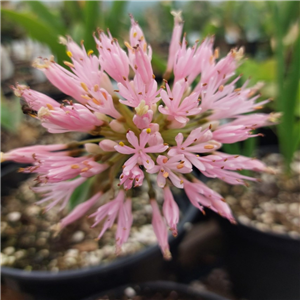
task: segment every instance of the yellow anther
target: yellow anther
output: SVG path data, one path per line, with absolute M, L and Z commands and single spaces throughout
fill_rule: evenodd
M 50 104 L 46 104 L 47 108 L 50 110 L 54 110 L 54 107 Z
M 163 161 L 163 163 L 167 163 L 168 162 L 168 158 L 164 158 Z
M 64 61 L 64 64 L 67 66 L 71 68 L 75 68 L 75 66 L 71 63 L 67 61 Z
M 149 128 L 147 128 L 146 131 L 149 135 L 151 133 L 151 129 Z
M 98 100 L 94 98 L 92 100 L 95 104 L 100 105 L 102 104 L 101 101 Z
M 93 50 L 89 50 L 87 53 L 88 57 L 89 56 L 95 52 Z
M 124 44 L 128 49 L 133 50 L 132 46 L 126 41 L 125 40 Z
M 99 86 L 100 85 L 96 84 L 94 86 L 94 90 L 96 93 L 99 89 Z
M 164 178 L 166 178 L 170 175 L 169 174 L 168 172 L 164 172 L 163 175 Z
M 204 149 L 214 149 L 214 145 L 206 145 L 205 144 Z
M 136 38 L 137 34 L 137 32 L 134 32 L 133 35 L 134 38 Z
M 88 88 L 86 84 L 82 82 L 81 81 L 81 85 L 83 89 L 87 92 L 88 92 Z
M 120 140 L 119 145 L 123 147 L 124 146 L 126 145 L 121 141 Z
M 66 51 L 66 53 L 71 59 L 73 56 L 73 55 L 71 51 Z
M 177 165 L 177 169 L 182 169 L 184 166 L 185 165 L 181 163 Z
M 75 164 L 70 166 L 72 167 L 70 168 L 74 169 L 78 169 L 79 167 L 80 166 Z

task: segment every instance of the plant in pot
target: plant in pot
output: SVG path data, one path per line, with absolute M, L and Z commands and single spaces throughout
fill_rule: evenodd
M 298 299 L 300 295 L 299 285 L 300 273 L 300 242 L 299 169 L 299 102 L 299 59 L 300 43 L 299 32 L 294 30 L 298 20 L 293 19 L 290 14 L 283 14 L 286 10 L 293 11 L 294 3 L 274 3 L 270 5 L 274 24 L 276 24 L 275 41 L 275 53 L 277 94 L 275 100 L 277 111 L 282 112 L 282 119 L 276 128 L 280 145 L 272 145 L 259 149 L 256 154 L 266 163 L 277 172 L 273 175 L 263 175 L 260 179 L 261 183 L 252 185 L 247 189 L 237 189 L 215 182 L 207 183 L 210 187 L 222 192 L 237 218 L 239 225 L 234 227 L 219 218 L 226 237 L 226 253 L 225 260 L 235 291 L 237 295 L 253 299 Z
M 94 36 L 99 56 L 92 51 L 86 51 L 83 42 L 80 47 L 70 38 L 61 38 L 61 42 L 66 45 L 70 61 L 63 62 L 71 71 L 57 64 L 53 58 L 35 60 L 34 66 L 44 72 L 49 81 L 75 100 L 68 100 L 61 104 L 43 94 L 18 83 L 14 88 L 15 94 L 23 98 L 31 109 L 31 115 L 41 121 L 41 125 L 51 133 L 82 132 L 94 135 L 93 139 L 63 144 L 39 145 L 12 150 L 2 154 L 2 160 L 10 160 L 31 165 L 19 170 L 26 174 L 37 173 L 36 184 L 32 189 L 42 196 L 38 204 L 45 204 L 46 217 L 56 206 L 63 210 L 70 204 L 75 207 L 54 226 L 56 233 L 62 235 L 72 223 L 88 214 L 94 228 L 99 227 L 97 240 L 101 239 L 108 228 L 115 227 L 116 254 L 120 253 L 130 234 L 133 219 L 132 214 L 133 199 L 138 187 L 146 191 L 147 206 L 152 213 L 152 225 L 163 257 L 167 260 L 172 259 L 169 244 L 168 227 L 174 237 L 183 232 L 183 223 L 177 228 L 180 212 L 174 197 L 176 188 L 185 192 L 191 204 L 204 213 L 204 206 L 208 207 L 234 223 L 230 208 L 221 196 L 195 177 L 193 170 L 197 170 L 209 177 L 217 177 L 231 184 L 244 185 L 246 180 L 255 181 L 255 178 L 237 173 L 237 169 L 268 171 L 266 165 L 256 159 L 226 154 L 218 151 L 224 143 L 233 143 L 257 136 L 250 130 L 273 122 L 274 116 L 261 113 L 245 114 L 259 109 L 267 100 L 257 103 L 256 87 L 250 88 L 245 84 L 236 90 L 236 82 L 240 79 L 233 77 L 243 55 L 243 49 L 234 49 L 219 61 L 219 49 L 213 49 L 213 37 L 208 37 L 200 45 L 197 40 L 192 47 L 188 47 L 184 36 L 180 44 L 183 24 L 180 12 L 172 12 L 175 24 L 171 41 L 165 78 L 159 87 L 152 70 L 151 62 L 152 52 L 141 29 L 132 16 L 129 42 L 124 42 L 128 52 L 123 50 L 116 39 L 100 30 Z M 119 259 L 114 263 L 81 270 L 51 272 L 20 270 L 7 267 L 2 268 L 3 279 L 6 283 L 46 299 L 77 299 L 85 294 L 133 280 L 132 273 L 138 271 L 139 276 L 135 276 L 136 281 L 145 280 L 154 269 L 163 270 L 162 262 L 158 265 L 153 258 L 158 254 L 153 247 L 139 256 Z M 110 78 L 117 82 L 118 90 L 113 88 Z M 158 202 L 161 194 L 164 202 Z M 224 124 L 223 119 L 231 120 Z

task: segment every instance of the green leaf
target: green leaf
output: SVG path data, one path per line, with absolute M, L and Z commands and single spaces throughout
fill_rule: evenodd
M 72 210 L 79 204 L 87 200 L 88 200 L 91 188 L 91 185 L 93 181 L 93 179 L 89 179 L 87 180 L 75 189 L 75 190 L 70 198 L 69 203 L 69 209 Z
M 235 143 L 231 144 L 223 144 L 222 147 L 223 151 L 229 154 L 241 154 L 241 144 L 239 143 Z
M 288 73 L 286 81 L 287 81 L 284 93 L 285 97 L 286 97 L 285 102 L 283 116 L 284 128 L 291 130 L 291 137 L 292 139 L 293 133 L 293 129 L 295 129 L 294 124 L 296 121 L 296 116 L 295 112 L 297 109 L 297 98 L 299 104 L 299 96 L 298 92 L 299 88 L 300 71 L 300 55 L 299 57 L 300 49 L 300 37 L 299 35 L 294 48 L 293 57 L 290 65 L 290 69 Z M 287 150 L 289 154 L 289 161 L 291 161 L 293 154 L 294 149 L 296 148 L 294 144 L 298 140 L 291 139 L 292 144 L 290 149 Z M 299 111 L 299 106 L 298 109 Z
M 68 24 L 69 31 L 76 23 L 81 22 L 82 24 L 83 16 L 82 9 L 80 6 L 80 2 L 78 1 L 64 1 L 63 4 L 63 9 L 62 13 L 65 20 L 65 23 Z M 82 36 L 81 39 L 83 38 Z
M 260 62 L 255 61 L 254 59 L 248 58 L 239 68 L 239 72 L 243 74 L 243 78 L 244 80 L 248 79 L 251 75 L 251 78 L 250 83 L 253 84 L 257 83 L 259 81 L 269 82 L 273 82 L 275 80 L 276 70 L 276 60 L 274 59 L 270 59 Z
M 59 63 L 62 63 L 65 58 L 67 57 L 65 51 L 64 47 L 58 43 L 58 36 L 54 33 L 52 29 L 39 20 L 33 15 L 26 13 L 21 13 L 5 9 L 1 9 L 1 13 L 2 13 L 16 23 L 23 27 L 27 32 L 29 36 L 36 40 L 49 46 L 49 47 L 56 56 Z
M 123 25 L 121 22 L 123 18 L 124 14 L 126 10 L 125 10 L 127 3 L 127 1 L 113 1 L 111 8 L 105 20 L 105 25 L 110 31 L 113 37 L 120 37 L 119 33 Z
M 38 18 L 41 21 L 50 28 L 54 31 L 55 31 L 57 35 L 62 35 L 66 34 L 66 29 L 63 23 L 62 19 L 59 18 L 59 16 L 55 15 L 50 8 L 49 8 L 39 1 L 25 1 L 30 7 L 32 11 Z
M 93 36 L 93 32 L 95 32 L 97 27 L 97 24 L 99 16 L 99 1 L 85 1 L 84 4 L 84 12 L 83 10 L 84 16 L 84 25 L 85 31 L 84 40 L 86 49 L 90 49 L 95 50 L 95 44 Z
M 3 94 L 1 97 L 1 126 L 7 130 L 12 132 L 16 132 L 18 129 L 21 122 L 21 120 L 23 116 L 22 109 L 21 111 L 19 100 L 15 99 L 11 101 L 5 100 Z
M 161 74 L 163 74 L 165 72 L 167 65 L 166 61 L 163 59 L 158 55 L 154 53 L 152 53 L 152 64 L 155 70 L 156 69 Z

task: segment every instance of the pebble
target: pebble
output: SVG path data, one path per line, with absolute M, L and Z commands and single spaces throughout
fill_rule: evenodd
M 72 242 L 77 243 L 81 242 L 84 238 L 85 237 L 85 233 L 82 231 L 77 231 L 72 235 L 71 240 Z
M 271 226 L 273 231 L 277 233 L 285 233 L 286 231 L 285 227 L 283 225 L 273 224 Z
M 72 257 L 68 257 L 70 256 L 66 257 L 65 257 L 64 261 L 68 267 L 69 267 L 73 266 L 77 264 L 77 262 L 76 258 Z
M 289 212 L 294 216 L 298 216 L 300 215 L 299 208 L 300 210 L 300 206 L 299 203 L 293 203 L 289 204 Z
M 15 252 L 15 248 L 13 247 L 9 247 L 5 248 L 2 252 L 7 255 L 11 255 Z
M 136 291 L 131 287 L 127 287 L 124 291 L 124 293 L 127 297 L 131 298 L 135 296 L 136 295 Z
M 6 222 L 1 222 L 1 233 L 2 235 L 5 231 L 7 227 L 8 226 Z
M 79 252 L 79 250 L 77 249 L 70 249 L 66 251 L 65 256 L 76 257 L 78 256 Z
M 7 220 L 11 222 L 15 222 L 19 221 L 21 217 L 21 213 L 19 212 L 12 212 L 7 215 Z
M 1 253 L 0 256 L 0 264 L 2 265 L 6 265 L 7 263 L 7 256 L 5 254 Z
M 48 257 L 50 253 L 48 249 L 43 249 L 41 250 L 36 254 L 44 258 L 47 258 Z
M 20 259 L 26 256 L 27 252 L 26 250 L 22 249 L 17 251 L 16 251 L 14 255 L 16 259 Z
M 289 233 L 288 231 L 289 236 L 293 237 L 291 238 L 299 239 L 300 238 L 300 234 L 298 232 L 294 231 L 290 231 Z
M 267 212 L 262 214 L 261 213 L 261 218 L 264 223 L 268 224 L 272 224 L 274 221 L 273 214 L 269 212 Z
M 75 248 L 79 250 L 80 251 L 92 251 L 98 249 L 98 243 L 96 241 L 92 240 L 87 240 L 79 244 L 73 246 L 73 248 Z
M 250 224 L 250 220 L 247 216 L 241 215 L 242 216 L 238 216 L 238 220 L 243 224 L 247 225 Z
M 256 228 L 262 231 L 267 231 L 271 228 L 269 226 L 263 223 L 259 222 L 258 221 L 255 225 Z
M 26 211 L 25 211 L 28 216 L 36 216 L 41 212 L 41 208 L 39 206 L 35 205 L 30 205 L 32 206 L 27 207 Z
M 276 211 L 279 213 L 285 214 L 286 213 L 288 209 L 288 205 L 285 203 L 279 203 L 281 204 L 276 204 Z
M 9 266 L 13 265 L 16 259 L 14 256 L 7 256 L 7 265 L 11 265 Z

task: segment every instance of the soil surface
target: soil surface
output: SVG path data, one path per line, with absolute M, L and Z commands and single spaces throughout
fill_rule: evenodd
M 277 153 L 269 154 L 261 159 L 267 166 L 272 168 L 275 174 L 264 173 L 260 174 L 251 174 L 258 178 L 260 182 L 248 182 L 250 187 L 246 187 L 239 185 L 231 186 L 220 180 L 211 180 L 207 182 L 208 186 L 222 195 L 230 206 L 234 214 L 241 223 L 252 226 L 262 231 L 278 233 L 279 234 L 288 234 L 291 238 L 300 239 L 300 151 L 295 153 L 294 159 L 291 165 L 291 172 L 288 176 L 284 170 L 284 164 L 283 157 Z

